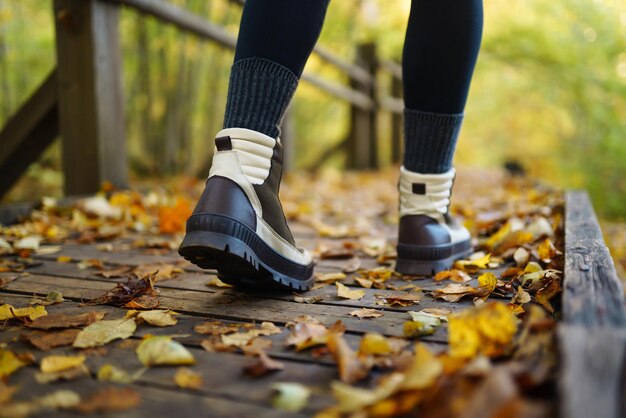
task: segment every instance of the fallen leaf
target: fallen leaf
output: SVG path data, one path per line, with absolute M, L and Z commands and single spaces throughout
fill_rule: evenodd
M 471 273 L 478 271 L 480 269 L 484 269 L 488 268 L 491 258 L 491 254 L 486 254 L 476 258 L 471 258 L 468 260 L 458 260 L 454 262 L 453 266 L 457 269 L 464 270 Z
M 104 318 L 105 314 L 101 312 L 93 311 L 88 313 L 72 315 L 57 313 L 53 313 L 36 319 L 32 322 L 25 324 L 30 328 L 41 329 L 46 330 L 56 328 L 72 328 L 85 326 L 101 320 Z
M 100 346 L 116 339 L 125 339 L 131 337 L 134 333 L 136 329 L 136 322 L 134 318 L 123 318 L 114 320 L 103 320 L 90 324 L 81 331 L 74 342 L 73 346 L 77 348 L 84 348 Z
M 439 377 L 444 371 L 443 365 L 439 359 L 423 344 L 416 344 L 412 365 L 405 371 L 405 378 L 401 385 L 401 389 L 425 389 L 433 385 Z
M 188 389 L 200 389 L 204 383 L 201 375 L 186 367 L 179 368 L 174 376 L 174 381 L 178 387 Z
M 393 295 L 376 295 L 377 298 L 380 299 L 377 303 L 378 305 L 393 306 L 398 306 L 405 307 L 414 305 L 419 303 L 421 299 L 421 295 L 417 294 L 397 294 Z
M 354 300 L 358 300 L 364 297 L 366 292 L 360 289 L 355 290 L 351 290 L 346 286 L 336 281 L 337 292 L 337 296 L 341 298 L 349 299 Z
M 302 303 L 313 304 L 318 302 L 324 299 L 324 297 L 320 295 L 316 296 L 306 296 L 296 295 L 293 300 L 298 303 Z
M 40 370 L 45 373 L 51 373 L 58 372 L 73 368 L 83 364 L 85 360 L 85 356 L 80 355 L 76 356 L 68 356 L 52 355 L 42 358 L 40 365 Z
M 550 302 L 551 298 L 552 299 L 560 293 L 562 289 L 561 290 L 560 280 L 554 279 L 548 282 L 545 286 L 538 290 L 535 296 L 536 301 L 542 305 L 549 313 L 554 313 L 554 308 Z
M 91 375 L 89 368 L 84 364 L 79 364 L 77 366 L 62 370 L 54 372 L 37 372 L 34 377 L 38 384 L 46 384 L 58 381 L 66 381 L 75 380 L 81 378 L 90 377 Z
M 75 406 L 76 410 L 83 414 L 87 414 L 125 411 L 138 406 L 141 400 L 140 395 L 134 390 L 130 388 L 124 388 L 110 387 L 102 389 L 95 393 L 83 399 L 79 404 Z
M 238 332 L 240 327 L 238 324 L 233 323 L 225 324 L 221 322 L 217 321 L 206 321 L 208 322 L 203 322 L 194 326 L 194 331 L 201 334 L 216 335 L 228 334 Z
M 45 332 L 37 331 L 29 333 L 23 336 L 28 342 L 40 350 L 47 351 L 53 348 L 65 346 L 69 346 L 73 344 L 80 330 L 76 329 L 64 329 L 64 330 L 53 332 Z
M 368 332 L 362 337 L 358 351 L 359 355 L 388 355 L 394 352 L 393 347 L 387 338 L 380 334 L 376 333 L 372 333 Z
M 22 360 L 13 353 L 12 351 L 0 348 L 0 379 L 4 379 L 6 378 L 19 369 L 28 364 Z
M 463 297 L 469 295 L 474 295 L 478 290 L 470 285 L 466 285 L 457 283 L 451 283 L 440 289 L 432 290 L 431 295 L 435 298 L 439 298 L 444 300 L 448 302 L 457 302 Z
M 357 271 L 358 271 L 361 266 L 361 259 L 357 257 L 353 257 L 344 264 L 342 268 L 342 272 L 346 274 L 353 273 Z
M 272 399 L 272 405 L 276 408 L 290 412 L 297 412 L 303 409 L 307 405 L 311 392 L 307 387 L 298 383 L 282 382 L 272 383 L 272 389 L 276 392 Z
M 140 312 L 131 310 L 127 312 L 126 317 L 135 317 L 140 320 L 147 322 L 148 324 L 161 327 L 170 326 L 177 324 L 177 320 L 175 316 L 177 313 L 173 311 L 169 310 L 160 310 L 142 311 Z
M 549 238 L 547 238 L 541 242 L 537 249 L 537 254 L 538 252 L 539 257 L 543 262 L 548 263 L 557 255 L 557 249 Z
M 127 282 L 123 283 L 119 283 L 112 289 L 101 296 L 91 300 L 86 304 L 91 305 L 95 305 L 108 304 L 116 306 L 124 306 L 134 299 L 144 295 L 156 296 L 156 292 L 153 285 L 154 279 L 154 275 L 148 275 L 144 277 L 136 279 L 129 278 Z
M 32 321 L 40 317 L 44 316 L 48 314 L 44 306 L 40 305 L 21 308 L 16 308 L 9 304 L 0 305 L 0 321 L 15 318 L 27 318 Z
M 490 357 L 500 355 L 505 352 L 517 330 L 517 320 L 504 303 L 492 302 L 448 316 L 449 324 L 448 336 L 451 357 L 472 358 L 479 354 L 483 354 Z
M 252 363 L 244 367 L 244 372 L 251 377 L 260 377 L 272 372 L 278 371 L 284 369 L 284 364 L 275 360 L 271 358 L 263 351 L 258 351 L 258 356 L 256 360 Z
M 450 313 L 453 312 L 449 309 L 445 308 L 425 308 L 421 310 L 420 309 L 419 313 L 430 315 L 436 317 L 442 321 L 443 321 L 447 322 L 447 318 Z M 411 311 L 408 313 L 411 314 Z
M 351 386 L 341 382 L 337 381 L 332 382 L 331 386 L 333 395 L 338 402 L 337 407 L 338 411 L 345 414 L 358 411 L 369 406 L 376 404 L 394 394 L 399 388 L 405 378 L 404 374 L 396 372 L 386 376 L 379 385 L 372 389 L 367 389 Z
M 191 365 L 195 363 L 193 355 L 180 343 L 167 336 L 150 336 L 142 340 L 136 351 L 139 359 L 143 365 L 149 367 L 157 365 Z
M 336 333 L 329 333 L 327 340 L 327 347 L 338 366 L 339 376 L 341 381 L 347 383 L 353 383 L 367 377 L 371 368 L 372 364 L 368 364 L 362 361 L 356 355 L 342 336 Z
M 212 287 L 225 288 L 232 288 L 233 286 L 229 284 L 225 283 L 217 277 L 214 277 L 206 283 L 206 286 Z
M 433 279 L 436 281 L 440 281 L 448 279 L 454 282 L 462 283 L 471 281 L 472 279 L 470 275 L 464 271 L 457 269 L 447 270 L 436 273 Z
M 44 299 L 37 297 L 33 298 L 29 303 L 31 305 L 41 305 L 46 306 L 63 302 L 65 300 L 63 297 L 61 292 L 53 291 L 48 293 Z
M 404 336 L 408 338 L 416 338 L 427 335 L 432 335 L 441 324 L 441 320 L 436 316 L 427 313 L 410 311 L 408 312 L 411 317 L 411 321 L 405 322 L 403 326 Z
M 251 340 L 260 336 L 264 336 L 281 333 L 282 331 L 271 322 L 263 322 L 259 329 L 251 329 L 246 332 L 242 333 L 234 333 L 226 335 L 221 335 L 221 340 L 223 344 L 227 346 L 231 346 L 242 347 L 250 343 Z
M 3 406 L 0 410 L 0 417 L 5 418 L 23 417 L 41 412 L 68 409 L 72 408 L 80 403 L 80 396 L 72 390 L 59 390 L 50 394 L 25 401 L 14 402 Z
M 384 315 L 382 311 L 375 310 L 375 309 L 366 308 L 362 308 L 350 312 L 350 315 L 353 316 L 360 318 L 358 319 L 371 318 L 376 318 L 381 317 Z
M 330 273 L 321 273 L 316 274 L 315 279 L 316 282 L 331 283 L 333 283 L 344 279 L 347 277 L 346 274 L 339 272 L 332 272 Z
M 107 278 L 119 278 L 127 276 L 131 272 L 132 268 L 131 266 L 121 266 L 113 268 L 102 270 L 94 274 Z
M 360 285 L 365 288 L 372 288 L 374 282 L 371 280 L 359 277 L 354 277 L 355 281 Z
M 529 261 L 530 255 L 528 251 L 524 248 L 520 247 L 514 252 L 513 257 L 516 263 L 517 267 L 522 268 L 526 266 L 526 265 Z
M 133 382 L 140 378 L 147 369 L 143 368 L 139 369 L 134 372 L 130 373 L 126 371 L 116 367 L 110 364 L 104 364 L 99 370 L 97 374 L 97 379 L 100 381 L 111 381 L 109 382 L 128 384 Z

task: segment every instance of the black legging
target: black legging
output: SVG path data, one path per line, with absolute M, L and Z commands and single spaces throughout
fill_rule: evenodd
M 481 40 L 483 19 L 482 0 L 413 0 L 407 29 L 403 55 L 404 100 L 407 109 L 441 113 L 459 113 L 463 112 Z M 234 61 L 253 57 L 264 58 L 277 62 L 300 76 L 308 58 L 320 34 L 329 0 L 247 0 L 244 7 Z

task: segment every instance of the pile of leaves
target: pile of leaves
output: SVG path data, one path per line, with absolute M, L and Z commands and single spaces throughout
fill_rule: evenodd
M 195 324 L 194 331 L 206 352 L 239 352 L 252 358 L 244 370 L 246 378 L 255 379 L 282 371 L 286 365 L 269 355 L 272 344 L 281 343 L 291 351 L 334 360 L 338 379 L 329 388 L 337 403 L 317 413 L 319 417 L 398 416 L 417 413 L 427 417 L 553 416 L 556 358 L 554 331 L 558 317 L 563 265 L 563 199 L 559 192 L 524 178 L 506 178 L 494 173 L 459 172 L 451 211 L 472 231 L 476 253 L 432 277 L 401 276 L 394 272 L 395 247 L 387 232 L 398 224 L 395 171 L 372 174 L 329 172 L 288 178 L 282 189 L 282 200 L 289 220 L 326 239 L 311 249 L 317 259 L 333 261 L 337 271 L 319 272 L 312 293 L 292 296 L 296 303 L 319 303 L 330 297 L 345 301 L 359 301 L 375 288 L 375 307 L 354 309 L 349 314 L 375 325 L 388 309 L 410 308 L 403 323 L 404 337 L 392 337 L 373 332 L 348 337 L 342 320 L 328 327 L 310 315 L 296 317 L 283 327 L 266 321 L 260 324 L 209 320 Z M 202 375 L 194 370 L 195 356 L 173 335 L 134 337 L 139 328 L 176 326 L 178 313 L 159 307 L 158 281 L 173 279 L 183 270 L 174 265 L 132 267 L 104 265 L 100 260 L 83 260 L 77 265 L 106 278 L 125 278 L 98 297 L 83 301 L 81 313 L 48 313 L 65 302 L 59 291 L 34 299 L 30 305 L 17 307 L 0 303 L 0 320 L 8 330 L 16 330 L 37 354 L 12 348 L 10 343 L 0 345 L 0 416 L 21 416 L 57 409 L 86 413 L 122 410 L 138 406 L 141 398 L 132 386 L 151 366 L 175 366 L 174 383 L 182 389 L 197 390 L 203 387 Z M 172 190 L 146 193 L 113 190 L 107 186 L 96 196 L 65 205 L 46 198 L 29 217 L 14 225 L 0 227 L 0 287 L 18 279 L 37 263 L 37 255 L 53 254 L 56 245 L 71 243 L 96 243 L 101 250 L 118 251 L 136 247 L 152 254 L 168 253 L 177 247 L 186 220 L 202 185 L 187 182 Z M 26 367 L 37 367 L 36 381 L 43 384 L 83 378 L 131 385 L 123 388 L 106 386 L 86 397 L 65 389 L 25 401 L 12 401 L 19 388 L 10 384 L 10 377 Z M 267 402 L 288 412 L 306 409 L 312 390 L 298 382 L 275 383 L 275 396 Z M 109 346 L 128 342 L 143 368 L 129 371 L 108 363 L 94 370 L 88 359 L 96 352 L 104 356 Z M 439 332 L 447 336 L 448 344 L 435 347 L 421 339 Z M 106 316 L 96 305 L 121 307 L 123 315 Z M 438 308 L 417 309 L 424 299 L 447 302 Z M 71 355 L 44 355 L 49 350 L 71 346 Z M 207 284 L 213 287 L 229 287 L 215 278 Z M 466 309 L 450 309 L 451 304 L 465 303 Z M 79 261 L 58 257 L 59 262 Z

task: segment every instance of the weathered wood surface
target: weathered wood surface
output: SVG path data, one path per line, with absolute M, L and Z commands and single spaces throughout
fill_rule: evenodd
M 566 194 L 565 245 L 565 265 L 562 302 L 563 316 L 558 335 L 562 360 L 560 380 L 561 414 L 563 418 L 586 418 L 591 416 L 612 418 L 623 417 L 626 413 L 624 402 L 626 353 L 626 311 L 624 303 L 624 292 L 608 249 L 604 243 L 602 233 L 587 193 L 577 191 Z
M 54 9 L 58 71 L 59 117 L 63 143 L 63 160 L 65 179 L 65 191 L 68 196 L 97 192 L 104 180 L 125 188 L 128 181 L 128 167 L 126 155 L 124 108 L 118 24 L 119 5 L 93 0 L 54 0 Z
M 8 120 L 0 132 L 0 186 L 0 196 L 7 192 L 19 178 L 32 162 L 36 161 L 41 154 L 53 141 L 59 134 L 58 111 L 57 74 L 56 68 L 48 76 L 45 80 L 22 107 Z

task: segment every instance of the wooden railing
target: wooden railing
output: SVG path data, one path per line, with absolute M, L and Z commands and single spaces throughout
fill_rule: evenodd
M 122 68 L 118 25 L 120 7 L 128 7 L 230 50 L 236 47 L 236 38 L 222 27 L 164 0 L 53 0 L 56 37 L 57 65 L 38 89 L 7 122 L 0 133 L 0 195 L 5 194 L 24 172 L 60 134 L 62 141 L 63 170 L 65 179 L 64 190 L 67 195 L 94 193 L 105 180 L 122 187 L 127 186 L 128 178 L 124 115 L 124 94 L 122 86 Z M 394 163 L 400 159 L 402 101 L 401 66 L 396 62 L 378 59 L 375 43 L 356 45 L 356 61 L 350 62 L 318 46 L 313 50 L 316 56 L 345 76 L 346 84 L 329 81 L 306 70 L 301 80 L 350 105 L 350 128 L 348 136 L 336 146 L 326 150 L 311 168 L 316 168 L 332 154 L 341 151 L 346 152 L 348 168 L 361 169 L 377 168 L 379 164 L 378 123 L 381 112 L 389 112 L 391 116 L 391 159 Z M 383 95 L 380 91 L 380 76 L 390 77 L 390 92 Z M 235 4 L 243 4 L 242 0 L 230 0 Z

